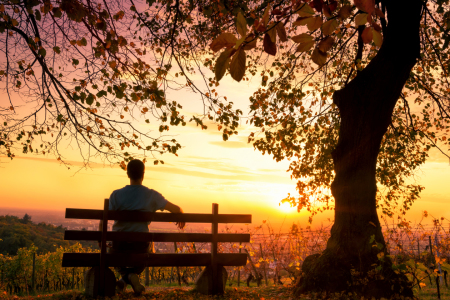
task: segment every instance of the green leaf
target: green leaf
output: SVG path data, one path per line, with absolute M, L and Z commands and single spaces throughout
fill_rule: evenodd
M 92 105 L 95 99 L 94 95 L 90 93 L 89 94 L 86 99 L 86 103 L 89 105 Z
M 36 9 L 35 12 L 35 14 L 36 20 L 40 21 L 41 19 L 41 15 L 40 11 Z
M 43 57 L 47 56 L 46 55 L 46 50 L 44 48 L 40 48 L 42 49 L 39 49 L 38 53 Z
M 99 98 L 100 98 L 104 96 L 107 96 L 107 92 L 103 90 L 101 91 L 100 91 L 95 95 Z
M 58 7 L 53 8 L 52 10 L 54 17 L 59 18 L 61 18 L 62 14 L 62 12 L 60 8 Z
M 58 54 L 62 53 L 61 52 L 60 47 L 56 46 L 54 48 L 53 46 L 53 51 L 57 53 Z
M 83 37 L 80 41 L 81 46 L 86 46 L 87 44 L 87 40 Z
M 79 60 L 77 59 L 72 59 L 72 64 L 74 65 L 78 65 L 79 64 Z

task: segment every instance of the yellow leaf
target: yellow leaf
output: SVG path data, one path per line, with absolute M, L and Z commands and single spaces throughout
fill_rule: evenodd
M 371 42 L 373 38 L 372 28 L 368 27 L 366 28 L 365 28 L 361 36 L 364 43 L 367 44 Z
M 307 26 L 310 31 L 313 31 L 321 27 L 323 23 L 323 21 L 322 17 L 313 17 L 315 18 L 310 18 L 312 19 L 308 21 Z
M 425 283 L 421 282 L 418 284 L 422 287 L 425 287 L 427 285 Z
M 286 42 L 288 40 L 284 24 L 281 22 L 279 22 L 276 26 L 276 30 L 279 37 L 281 41 L 282 42 Z
M 377 47 L 381 47 L 381 46 L 383 42 L 383 37 L 380 32 L 376 31 L 377 30 L 372 29 L 373 39 L 374 42 Z
M 304 52 L 308 51 L 314 46 L 315 42 L 316 41 L 310 41 L 308 42 L 300 43 L 296 50 L 296 52 Z
M 231 77 L 237 81 L 241 81 L 245 73 L 246 56 L 245 52 L 242 48 L 236 52 L 232 58 L 230 65 L 230 73 Z
M 322 33 L 325 35 L 329 35 L 333 33 L 337 27 L 338 27 L 339 23 L 336 19 L 333 19 L 326 22 L 322 25 Z
M 315 48 L 311 56 L 312 59 L 314 63 L 316 63 L 319 67 L 323 66 L 326 62 L 327 57 L 326 53 L 321 52 L 318 48 Z
M 345 5 L 339 10 L 338 15 L 339 19 L 343 20 L 348 18 L 351 14 L 352 8 L 353 7 L 349 5 Z
M 299 19 L 293 23 L 294 26 L 307 25 L 310 21 L 313 18 L 311 17 L 304 17 Z
M 246 20 L 243 15 L 239 12 L 236 19 L 236 25 L 237 31 L 241 36 L 242 37 L 246 36 L 247 32 L 247 24 Z
M 312 36 L 305 33 L 292 37 L 292 40 L 296 43 L 303 43 L 313 41 L 313 37 Z
M 328 36 L 328 37 L 321 41 L 318 45 L 319 50 L 325 53 L 332 47 L 334 43 L 334 39 L 333 38 Z
M 367 21 L 368 14 L 362 13 L 364 14 L 358 14 L 355 18 L 355 23 L 356 27 L 364 25 L 368 22 Z
M 221 79 L 224 75 L 229 64 L 230 58 L 230 56 L 232 49 L 228 49 L 224 51 L 220 54 L 220 55 L 216 61 L 215 70 L 215 76 L 217 81 L 220 81 Z
M 16 19 L 12 19 L 12 24 L 14 27 L 18 25 L 19 24 L 17 20 Z
M 269 16 L 271 6 L 272 5 L 268 4 L 262 18 L 262 24 L 263 22 L 264 26 L 267 26 L 267 24 L 269 20 L 270 14 Z
M 116 61 L 112 61 L 110 62 L 109 63 L 109 64 L 111 68 L 115 68 L 117 64 Z
M 250 50 L 256 47 L 257 43 L 257 38 L 251 35 L 244 40 L 248 43 L 243 46 L 244 51 L 245 50 Z
M 272 22 L 269 26 L 270 30 L 267 33 L 269 36 L 272 42 L 272 43 L 276 43 L 276 39 L 277 35 L 276 29 L 273 23 Z
M 310 17 L 314 15 L 315 13 L 314 11 L 309 4 L 305 3 L 304 4 L 300 4 L 299 10 L 296 12 L 298 13 L 300 17 Z
M 234 46 L 237 40 L 237 39 L 233 34 L 229 33 L 223 33 L 217 37 L 210 45 L 211 50 L 215 52 L 219 51 L 220 50 L 224 47 L 229 48 Z

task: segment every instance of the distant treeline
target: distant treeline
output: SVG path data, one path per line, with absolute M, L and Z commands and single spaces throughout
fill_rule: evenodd
M 49 252 L 54 252 L 59 246 L 67 247 L 75 243 L 75 242 L 63 240 L 65 228 L 61 226 L 56 226 L 42 222 L 38 224 L 31 222 L 32 217 L 27 214 L 25 214 L 23 218 L 8 215 L 4 216 L 0 216 L 0 254 L 9 255 L 16 255 L 19 248 L 30 247 L 33 243 L 38 249 L 37 254 L 43 254 Z M 94 247 L 96 243 L 88 242 L 82 242 L 83 247 Z

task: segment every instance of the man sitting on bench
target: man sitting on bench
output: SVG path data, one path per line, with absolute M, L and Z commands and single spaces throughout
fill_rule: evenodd
M 173 213 L 183 213 L 183 210 L 178 206 L 168 201 L 159 193 L 142 185 L 145 169 L 145 164 L 141 161 L 136 159 L 130 161 L 127 166 L 127 174 L 130 180 L 130 184 L 120 189 L 114 191 L 109 198 L 109 210 L 124 211 L 122 210 L 132 211 L 155 212 L 158 210 L 167 210 Z M 117 283 L 117 288 L 121 293 L 125 290 L 127 285 L 130 284 L 137 295 L 145 291 L 145 287 L 140 283 L 138 275 L 144 271 L 145 266 L 139 267 L 120 267 L 115 269 L 120 273 L 122 277 Z M 130 253 L 128 254 L 153 252 L 153 243 L 150 247 L 150 242 L 113 242 L 112 246 L 109 250 L 109 253 Z M 137 232 L 149 232 L 148 226 L 151 222 L 131 222 L 115 221 L 113 225 L 113 231 Z M 184 222 L 176 223 L 177 227 L 181 229 L 185 226 Z M 100 222 L 100 228 L 102 228 L 102 222 Z

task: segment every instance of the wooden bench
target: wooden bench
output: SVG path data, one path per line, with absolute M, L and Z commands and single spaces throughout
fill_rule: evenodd
M 212 204 L 212 214 L 199 214 L 185 213 L 181 214 L 169 213 L 152 213 L 133 211 L 109 211 L 109 200 L 105 199 L 103 210 L 81 209 L 66 208 L 65 218 L 97 220 L 103 220 L 102 231 L 65 230 L 64 240 L 82 240 L 101 241 L 101 248 L 100 253 L 63 253 L 62 267 L 99 267 L 99 275 L 96 279 L 98 288 L 97 295 L 105 296 L 105 273 L 107 267 L 159 266 L 212 266 L 212 287 L 211 294 L 217 294 L 223 292 L 223 287 L 219 286 L 219 281 L 221 277 L 219 273 L 220 266 L 245 266 L 247 261 L 247 253 L 218 253 L 218 243 L 231 242 L 250 242 L 250 234 L 238 234 L 218 233 L 218 223 L 251 223 L 251 215 L 225 214 L 218 214 L 218 204 Z M 135 254 L 107 253 L 106 241 L 149 242 L 190 242 L 211 243 L 211 253 L 159 253 Z M 107 220 L 115 220 L 133 222 L 143 221 L 148 222 L 175 222 L 198 223 L 211 223 L 211 233 L 191 233 L 121 232 L 107 231 Z

